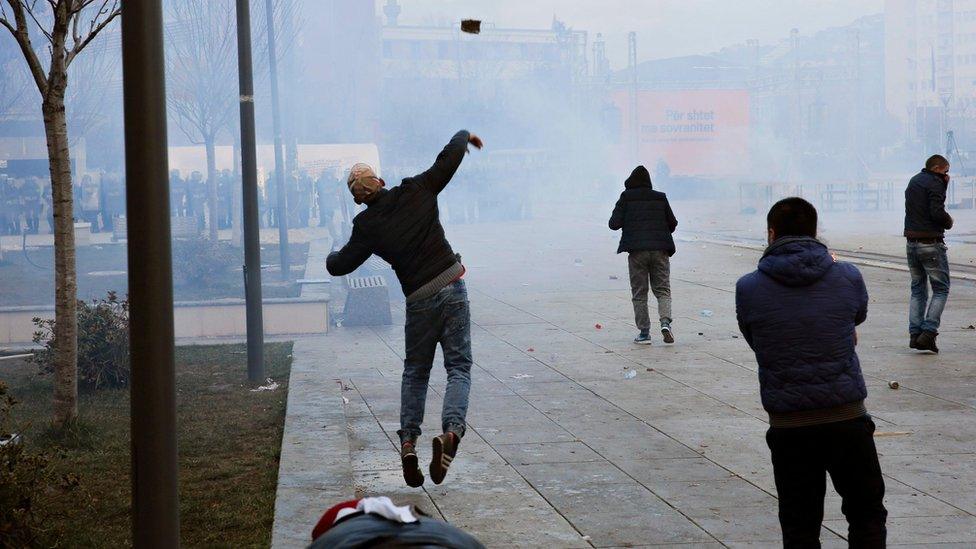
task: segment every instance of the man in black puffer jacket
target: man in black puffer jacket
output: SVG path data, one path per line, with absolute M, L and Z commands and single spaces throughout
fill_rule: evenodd
M 625 188 L 616 204 L 609 222 L 610 230 L 623 230 L 617 253 L 629 252 L 628 262 L 636 324 L 640 332 L 634 342 L 640 344 L 650 344 L 650 322 L 647 300 L 649 286 L 657 300 L 662 333 L 666 343 L 673 343 L 670 282 L 670 257 L 676 252 L 672 234 L 676 230 L 677 222 L 665 194 L 653 190 L 649 172 L 644 166 L 637 166 L 625 182 Z
M 857 343 L 856 326 L 866 320 L 869 297 L 861 273 L 851 264 L 834 261 L 826 246 L 816 240 L 817 212 L 809 202 L 795 197 L 776 202 L 767 216 L 769 246 L 761 258 L 757 270 L 740 278 L 736 286 L 735 300 L 738 326 L 757 359 L 762 405 L 769 415 L 769 428 L 766 436 L 772 459 L 784 547 L 818 547 L 824 510 L 825 478 L 828 472 L 842 501 L 842 510 L 849 524 L 848 540 L 851 547 L 878 548 L 885 546 L 887 513 L 883 503 L 884 483 L 873 438 L 875 426 L 864 405 L 867 392 L 855 347 Z
M 437 344 L 442 347 L 447 378 L 442 415 L 443 434 L 434 438 L 432 459 L 429 470 L 434 483 L 442 482 L 464 434 L 470 384 L 470 371 L 472 363 L 469 304 L 463 277 L 465 269 L 447 241 L 440 221 L 437 198 L 459 168 L 469 143 L 480 150 L 482 143 L 478 137 L 462 130 L 456 133 L 427 171 L 403 180 L 400 185 L 387 190 L 384 182 L 367 164 L 357 164 L 351 169 L 347 183 L 356 203 L 368 206 L 354 218 L 351 239 L 341 250 L 331 253 L 327 259 L 327 270 L 334 276 L 350 274 L 374 253 L 391 264 L 406 297 L 405 356 L 401 388 L 401 459 L 405 481 L 412 487 L 420 487 L 424 481 L 415 449 L 424 415 L 428 383 Z

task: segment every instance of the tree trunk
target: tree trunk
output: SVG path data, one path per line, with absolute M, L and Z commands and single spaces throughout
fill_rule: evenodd
M 42 105 L 43 118 L 48 151 L 52 189 L 54 225 L 55 278 L 55 365 L 53 410 L 55 425 L 60 426 L 77 418 L 77 290 L 72 178 L 63 90 L 66 85 L 64 81 L 60 94 L 56 89 L 49 92 Z
M 216 166 L 215 137 L 209 136 L 205 138 L 205 144 L 207 160 L 207 179 L 208 201 L 208 214 L 209 238 L 214 242 L 218 242 L 218 192 Z

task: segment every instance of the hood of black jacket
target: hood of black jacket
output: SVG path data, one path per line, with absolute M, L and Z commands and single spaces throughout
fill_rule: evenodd
M 653 188 L 649 172 L 642 164 L 634 169 L 630 176 L 625 180 L 625 188 L 629 189 L 638 188 Z
M 810 285 L 821 279 L 834 264 L 834 260 L 825 245 L 814 238 L 806 237 L 784 237 L 777 240 L 767 248 L 759 263 L 759 270 L 786 286 L 797 287 Z

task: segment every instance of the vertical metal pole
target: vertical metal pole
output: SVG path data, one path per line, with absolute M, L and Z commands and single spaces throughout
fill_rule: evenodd
M 638 111 L 638 75 L 637 52 L 637 41 L 636 32 L 631 31 L 628 36 L 628 56 L 632 80 L 630 94 L 630 106 L 631 122 L 633 134 L 632 153 L 632 164 L 635 165 L 640 162 L 640 117 Z
M 127 220 L 139 220 L 128 224 L 128 279 L 130 315 L 131 400 L 132 522 L 133 545 L 138 548 L 177 548 L 180 541 L 175 398 L 173 305 L 168 174 L 165 80 L 161 0 L 145 0 L 140 2 L 127 2 L 122 13 L 122 40 L 126 173 L 129 190 L 126 194 Z
M 280 110 L 274 14 L 272 0 L 266 0 L 267 33 L 270 75 L 274 144 L 276 191 L 276 215 L 278 223 L 281 280 L 290 280 L 290 266 L 288 236 L 288 217 L 287 198 L 285 186 L 282 136 Z
M 253 81 L 249 0 L 236 0 L 240 105 L 241 146 L 244 217 L 245 263 L 244 269 L 245 283 L 248 371 L 249 381 L 253 383 L 263 382 L 264 378 L 263 355 L 263 325 L 258 203 Z

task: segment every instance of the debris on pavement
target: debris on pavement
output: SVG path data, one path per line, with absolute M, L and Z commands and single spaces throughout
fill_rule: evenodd
M 574 266 L 578 267 L 582 267 L 583 266 L 583 262 L 582 259 L 578 258 L 574 260 Z
M 632 379 L 636 377 L 637 376 L 637 372 L 633 370 L 630 370 L 625 373 L 623 377 L 626 379 Z
M 513 379 L 517 379 L 515 380 L 533 378 L 534 376 L 530 374 L 517 374 L 510 377 Z
M 893 380 L 888 382 L 888 385 L 890 389 L 897 390 L 901 387 L 898 381 Z
M 599 323 L 597 323 L 594 325 L 595 329 L 600 330 L 603 328 L 601 324 Z
M 461 31 L 470 34 L 480 34 L 481 28 L 481 21 L 472 19 L 461 20 Z
M 527 349 L 527 352 L 534 352 L 535 350 L 535 349 L 530 347 L 530 348 Z
M 618 277 L 614 275 L 610 275 L 609 278 L 611 280 L 619 280 L 619 277 Z
M 912 434 L 912 432 L 904 431 L 894 431 L 888 432 L 882 431 L 878 431 L 874 433 L 874 437 L 885 437 L 904 436 L 908 436 Z
M 700 313 L 701 316 L 707 318 L 712 317 L 714 314 L 713 310 L 703 309 Z

